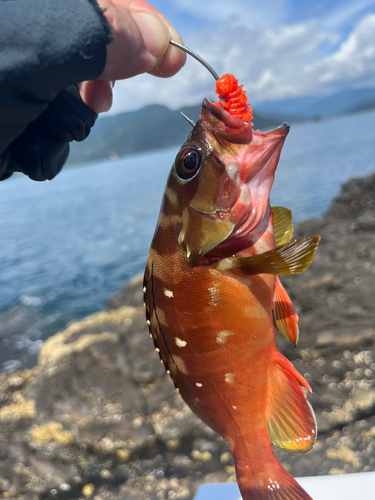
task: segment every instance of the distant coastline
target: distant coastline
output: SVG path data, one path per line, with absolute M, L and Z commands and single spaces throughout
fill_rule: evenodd
M 191 129 L 190 125 L 181 117 L 181 111 L 194 121 L 198 119 L 201 107 L 200 103 L 194 106 L 184 107 L 178 110 L 172 110 L 164 106 L 155 104 L 136 111 L 126 112 L 113 116 L 104 116 L 98 120 L 89 137 L 82 143 L 72 143 L 68 165 L 80 164 L 99 160 L 114 159 L 138 153 L 171 147 L 183 143 Z M 253 121 L 255 129 L 265 130 L 275 128 L 283 122 L 296 123 L 308 121 L 318 121 L 335 116 L 362 112 L 375 109 L 375 89 L 359 89 L 345 91 L 327 96 L 309 96 L 265 102 L 254 105 L 254 114 Z

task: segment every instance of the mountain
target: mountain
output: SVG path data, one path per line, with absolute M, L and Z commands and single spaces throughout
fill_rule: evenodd
M 194 121 L 198 119 L 201 107 L 200 105 L 184 107 L 177 111 L 173 111 L 163 105 L 151 105 L 137 111 L 127 112 L 112 116 L 100 117 L 88 138 L 82 144 L 72 143 L 69 164 L 80 163 L 121 156 L 172 146 L 177 147 L 183 143 L 191 129 L 190 125 L 184 120 L 180 113 L 182 112 Z M 274 128 L 285 121 L 292 123 L 322 118 L 326 118 L 348 113 L 360 112 L 375 108 L 375 89 L 344 90 L 336 94 L 323 96 L 319 95 L 263 102 L 254 105 L 256 112 L 253 119 L 254 128 L 262 130 Z
M 192 128 L 180 114 L 182 112 L 194 121 L 198 119 L 201 107 L 200 105 L 184 107 L 177 111 L 173 111 L 163 105 L 151 105 L 137 111 L 123 113 L 113 116 L 100 117 L 93 128 L 89 137 L 83 143 L 72 143 L 71 152 L 68 164 L 81 163 L 142 152 L 172 146 L 180 146 L 184 141 Z M 283 120 L 279 121 L 254 114 L 254 127 L 263 130 L 277 127 Z
M 351 108 L 349 109 L 349 113 L 356 113 L 370 110 L 375 109 L 375 98 L 372 99 L 366 100 L 361 101 Z
M 272 115 L 272 117 L 290 115 L 289 121 L 294 122 L 319 117 L 326 118 L 352 112 L 358 107 L 357 111 L 364 111 L 369 105 L 375 101 L 375 89 L 366 89 L 346 90 L 332 95 L 320 96 L 320 95 L 286 99 L 275 101 L 268 101 L 256 104 L 255 107 L 257 111 L 265 116 Z

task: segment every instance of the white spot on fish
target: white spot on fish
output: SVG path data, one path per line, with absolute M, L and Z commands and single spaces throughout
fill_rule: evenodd
M 176 336 L 175 341 L 177 346 L 180 347 L 185 347 L 187 344 L 187 342 L 182 340 L 177 337 Z
M 152 325 L 151 324 L 150 320 L 146 320 L 146 322 L 148 325 Z
M 197 382 L 196 385 L 197 387 L 201 387 L 204 385 L 201 383 Z
M 144 285 L 143 290 L 144 294 L 146 291 L 146 287 Z
M 155 348 L 155 351 L 159 353 L 160 351 L 160 349 L 159 348 Z
M 279 490 L 280 488 L 280 487 L 279 483 L 275 480 L 269 479 L 269 483 L 270 483 L 267 487 L 268 490 L 271 491 Z
M 225 382 L 229 383 L 233 383 L 234 382 L 235 374 L 233 373 L 229 373 L 225 374 Z
M 220 294 L 219 290 L 215 287 L 211 287 L 207 289 L 210 293 L 210 296 L 209 305 L 213 306 L 217 306 L 219 301 L 220 295 Z
M 232 405 L 233 410 L 234 409 L 237 409 L 237 406 Z
M 188 373 L 184 360 L 180 357 L 175 355 L 174 354 L 173 359 L 179 371 L 184 374 L 187 375 Z
M 233 335 L 235 333 L 229 330 L 222 330 L 224 331 L 220 331 L 217 335 L 216 342 L 220 344 L 224 344 L 227 340 L 228 336 Z
M 172 206 L 177 206 L 178 204 L 178 197 L 175 191 L 168 186 L 167 186 L 165 190 L 165 195 L 169 202 Z
M 174 295 L 172 291 L 167 289 L 164 289 L 164 295 L 169 298 L 170 298 L 174 297 Z

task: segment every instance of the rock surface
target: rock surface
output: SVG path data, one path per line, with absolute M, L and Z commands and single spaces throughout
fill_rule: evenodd
M 136 277 L 116 296 L 109 299 L 109 309 L 68 325 L 66 329 L 47 340 L 41 348 L 38 365 L 33 369 L 0 376 L 0 492 L 4 498 L 25 499 L 66 499 L 191 500 L 200 483 L 235 480 L 233 460 L 227 443 L 196 418 L 182 401 L 154 351 L 144 318 L 141 277 Z M 318 234 L 323 236 L 318 252 L 310 268 L 302 275 L 284 277 L 283 281 L 300 315 L 300 339 L 297 350 L 278 335 L 279 348 L 308 380 L 313 390 L 310 400 L 315 410 L 319 428 L 319 437 L 313 450 L 305 455 L 288 455 L 276 450 L 277 456 L 285 468 L 295 476 L 345 473 L 375 470 L 375 309 L 375 176 L 349 181 L 323 218 L 305 221 L 296 229 L 296 236 Z

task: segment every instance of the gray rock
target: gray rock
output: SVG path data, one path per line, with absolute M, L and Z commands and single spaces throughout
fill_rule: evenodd
M 40 352 L 38 365 L 31 370 L 0 375 L 0 492 L 17 499 L 65 499 L 190 500 L 201 482 L 235 480 L 233 461 L 228 444 L 194 416 L 175 390 L 156 354 L 145 323 L 142 293 L 142 277 L 137 277 L 116 296 L 109 299 L 109 309 L 72 323 L 44 343 Z M 309 398 L 315 410 L 319 427 L 319 437 L 314 449 L 306 455 L 288 455 L 276 449 L 277 457 L 288 471 L 299 476 L 375 470 L 375 347 L 375 289 L 373 285 L 375 276 L 375 176 L 349 181 L 323 218 L 303 222 L 296 230 L 296 236 L 320 234 L 322 238 L 316 257 L 307 271 L 301 275 L 282 278 L 300 316 L 300 339 L 297 350 L 277 334 L 278 346 L 310 383 L 314 392 Z

